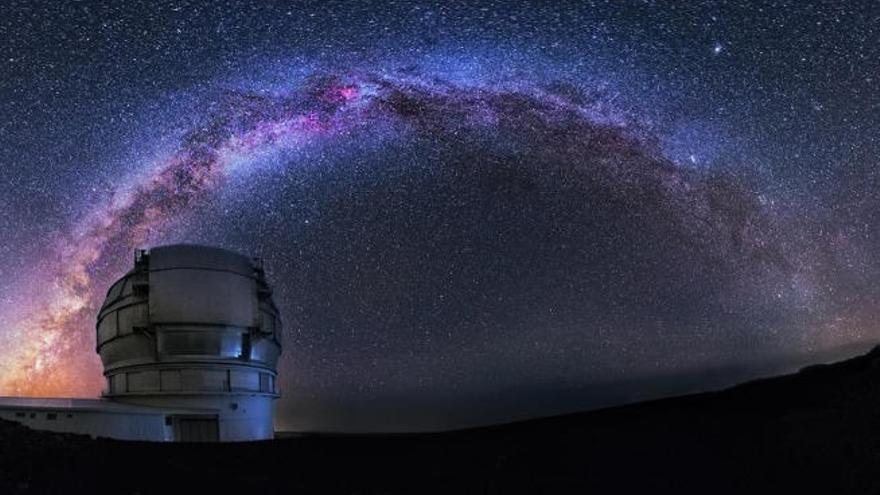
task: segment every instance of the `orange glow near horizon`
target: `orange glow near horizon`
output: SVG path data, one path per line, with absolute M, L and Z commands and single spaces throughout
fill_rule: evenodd
M 108 202 L 72 228 L 68 234 L 59 236 L 53 249 L 42 259 L 37 273 L 32 274 L 32 284 L 43 291 L 26 305 L 21 316 L 0 315 L 11 319 L 0 338 L 0 395 L 43 397 L 52 396 L 93 397 L 100 393 L 104 385 L 101 363 L 95 351 L 95 319 L 108 287 L 131 267 L 133 252 L 160 238 L 174 222 L 183 217 L 192 205 L 221 182 L 233 170 L 267 150 L 297 148 L 308 144 L 312 138 L 332 132 L 337 107 L 331 107 L 327 114 L 284 114 L 273 122 L 262 122 L 252 128 L 204 135 L 199 128 L 182 143 L 178 150 L 152 168 L 150 172 L 118 187 Z M 355 104 L 353 88 L 348 88 L 338 105 Z M 231 112 L 243 111 L 233 106 Z

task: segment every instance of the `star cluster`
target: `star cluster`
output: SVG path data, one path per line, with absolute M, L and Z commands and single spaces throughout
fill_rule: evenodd
M 878 26 L 880 10 L 871 3 L 698 2 L 452 3 L 367 2 L 221 3 L 42 4 L 12 2 L 0 25 L 0 80 L 1 252 L 0 267 L 0 394 L 93 395 L 103 387 L 94 348 L 94 316 L 108 284 L 128 268 L 134 249 L 172 242 L 206 242 L 264 258 L 286 324 L 281 427 L 342 429 L 439 428 L 558 412 L 720 385 L 862 348 L 877 340 L 876 173 L 880 111 Z

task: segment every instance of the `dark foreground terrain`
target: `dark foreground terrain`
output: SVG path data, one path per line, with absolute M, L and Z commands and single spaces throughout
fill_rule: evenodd
M 247 444 L 152 444 L 121 442 L 31 431 L 12 423 L 0 422 L 0 493 L 235 493 L 337 493 L 362 494 L 431 493 L 828 493 L 880 493 L 880 349 L 841 363 L 807 368 L 798 374 L 748 383 L 728 390 L 489 428 L 447 433 L 412 435 L 318 435 Z

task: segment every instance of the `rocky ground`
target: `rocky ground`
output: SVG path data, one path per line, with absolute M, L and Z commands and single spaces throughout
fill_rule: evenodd
M 0 493 L 252 493 L 336 493 L 355 494 L 452 493 L 456 494 L 529 493 L 880 493 L 880 349 L 866 355 L 831 365 L 810 367 L 797 374 L 753 382 L 722 391 L 494 427 L 447 433 L 404 435 L 311 435 L 245 444 L 157 444 L 95 440 L 79 436 L 31 431 L 14 423 L 0 422 Z

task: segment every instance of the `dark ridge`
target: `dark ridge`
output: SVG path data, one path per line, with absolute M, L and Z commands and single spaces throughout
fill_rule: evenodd
M 81 436 L 33 431 L 14 423 L 0 421 L 0 493 L 177 493 L 344 493 L 348 494 L 445 493 L 648 493 L 880 493 L 880 346 L 862 356 L 829 365 L 810 366 L 795 374 L 751 382 L 720 392 L 705 393 L 517 423 L 443 433 L 386 435 L 299 434 L 273 441 L 237 444 L 157 444 L 88 439 Z

